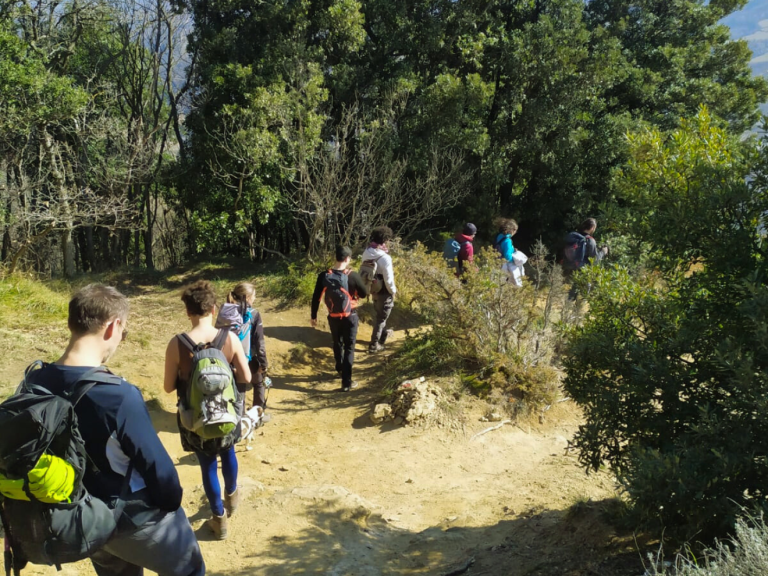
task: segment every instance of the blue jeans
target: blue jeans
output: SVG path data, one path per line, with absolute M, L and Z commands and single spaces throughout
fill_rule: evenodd
M 224 508 L 218 474 L 218 457 L 221 458 L 226 493 L 231 495 L 237 490 L 237 483 L 238 465 L 235 453 L 235 449 L 233 445 L 230 449 L 223 450 L 216 455 L 209 456 L 201 452 L 196 452 L 202 471 L 204 489 L 214 515 L 219 516 L 224 516 Z

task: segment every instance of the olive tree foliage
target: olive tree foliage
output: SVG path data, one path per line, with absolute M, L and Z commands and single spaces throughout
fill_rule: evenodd
M 529 247 L 540 236 L 551 244 L 587 214 L 617 203 L 612 188 L 613 173 L 629 158 L 625 133 L 647 123 L 669 131 L 703 104 L 726 122 L 729 133 L 740 133 L 757 119 L 758 104 L 768 96 L 768 83 L 751 75 L 747 43 L 732 40 L 720 19 L 744 4 L 743 0 L 612 0 L 486 1 L 417 0 L 227 1 L 183 0 L 182 4 L 195 16 L 190 48 L 199 56 L 191 79 L 195 90 L 186 126 L 188 158 L 179 187 L 194 216 L 198 248 L 215 248 L 228 253 L 258 244 L 305 253 L 331 237 L 330 228 L 348 226 L 346 219 L 326 214 L 328 207 L 305 205 L 323 170 L 351 109 L 357 108 L 366 123 L 389 110 L 393 94 L 407 94 L 391 123 L 386 152 L 402 167 L 410 186 L 433 175 L 435 149 L 457 155 L 468 178 L 467 195 L 480 201 L 460 204 L 432 218 L 436 226 L 448 227 L 456 220 L 469 218 L 485 231 L 500 212 L 521 222 L 518 244 Z M 211 154 L 223 137 L 223 118 L 234 109 L 257 110 L 263 90 L 268 91 L 274 116 L 251 132 L 255 164 L 238 188 L 242 165 L 222 154 L 212 161 Z M 268 154 L 260 158 L 256 143 L 268 141 Z M 407 222 L 397 223 L 393 214 L 388 223 L 405 230 Z M 346 146 L 354 154 L 356 134 Z M 295 209 L 304 210 L 297 225 Z
M 572 331 L 566 363 L 565 390 L 583 407 L 586 417 L 575 438 L 581 463 L 594 471 L 606 462 L 612 468 L 640 521 L 673 528 L 677 535 L 707 537 L 730 530 L 741 507 L 765 507 L 768 482 L 768 291 L 766 269 L 765 217 L 768 212 L 768 167 L 765 142 L 739 142 L 702 107 L 698 115 L 682 122 L 680 128 L 667 135 L 653 128 L 629 136 L 632 158 L 615 183 L 626 208 L 623 230 L 647 245 L 655 273 L 635 278 L 624 268 L 591 268 L 581 280 L 590 305 L 586 323 Z
M 179 132 L 176 102 L 179 96 L 178 67 L 187 50 L 180 32 L 183 17 L 165 0 L 20 0 L 0 2 L 1 65 L 0 104 L 5 112 L 0 154 L 3 174 L 3 236 L 2 259 L 12 271 L 31 250 L 35 255 L 37 269 L 71 275 L 76 271 L 128 262 L 129 251 L 138 265 L 143 250 L 146 266 L 154 267 L 153 237 L 160 201 L 160 186 L 163 164 Z
M 297 190 L 293 198 L 293 209 L 304 224 L 309 236 L 308 255 L 312 257 L 329 253 L 336 244 L 355 245 L 365 240 L 373 228 L 383 222 L 391 222 L 397 231 L 406 234 L 418 228 L 428 220 L 457 205 L 465 199 L 469 191 L 470 172 L 465 169 L 461 153 L 454 150 L 441 150 L 435 145 L 428 159 L 425 172 L 410 178 L 408 158 L 396 157 L 393 147 L 398 109 L 396 102 L 393 107 L 381 109 L 374 117 L 368 118 L 357 105 L 344 110 L 333 135 L 320 151 L 299 164 Z
M 130 221 L 131 210 L 118 190 L 125 181 L 127 144 L 119 126 L 85 88 L 77 85 L 73 79 L 59 72 L 72 56 L 82 33 L 80 20 L 87 19 L 92 6 L 68 5 L 56 2 L 43 6 L 41 1 L 34 12 L 28 3 L 4 4 L 0 24 L 0 106 L 2 110 L 0 151 L 4 180 L 0 189 L 4 221 L 3 258 L 8 260 L 11 270 L 34 243 L 54 233 L 58 235 L 63 271 L 70 276 L 75 272 L 74 231 L 79 227 L 97 224 L 124 226 Z

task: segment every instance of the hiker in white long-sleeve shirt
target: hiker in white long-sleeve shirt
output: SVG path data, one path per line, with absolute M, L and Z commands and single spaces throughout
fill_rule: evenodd
M 393 238 L 393 231 L 387 225 L 373 229 L 371 236 L 371 243 L 362 254 L 363 266 L 360 273 L 365 279 L 364 270 L 374 268 L 375 274 L 371 284 L 371 294 L 373 298 L 375 315 L 373 331 L 369 349 L 370 354 L 383 350 L 386 341 L 393 331 L 386 328 L 386 324 L 394 305 L 394 298 L 397 292 L 395 281 L 392 259 L 388 252 L 387 242 Z

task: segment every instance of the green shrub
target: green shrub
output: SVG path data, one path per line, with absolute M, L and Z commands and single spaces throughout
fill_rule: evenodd
M 264 286 L 266 295 L 281 301 L 284 305 L 308 306 L 311 302 L 318 274 L 324 268 L 306 261 L 300 261 L 288 264 L 284 272 L 273 274 L 266 278 Z
M 566 361 L 565 390 L 584 408 L 585 420 L 574 439 L 583 465 L 596 470 L 606 463 L 612 467 L 631 504 L 636 522 L 667 529 L 668 536 L 708 538 L 729 532 L 741 508 L 765 507 L 768 481 L 768 288 L 765 275 L 766 249 L 757 226 L 768 212 L 765 163 L 753 148 L 730 137 L 703 111 L 696 119 L 685 122 L 682 129 L 667 138 L 654 130 L 632 137 L 634 159 L 619 182 L 630 216 L 626 224 L 649 248 L 649 260 L 654 266 L 654 276 L 635 277 L 622 267 L 590 268 L 579 279 L 590 304 L 586 323 L 573 329 Z
M 558 371 L 552 367 L 561 332 L 555 318 L 558 313 L 561 320 L 571 308 L 566 303 L 560 268 L 550 261 L 542 244 L 529 262 L 532 276 L 519 288 L 507 282 L 497 254 L 489 249 L 476 256 L 475 265 L 461 282 L 447 266 L 440 254 L 429 252 L 419 243 L 415 248 L 398 256 L 398 302 L 420 313 L 428 329 L 408 338 L 394 365 L 394 380 L 403 376 L 411 377 L 427 371 L 440 374 L 462 372 L 465 385 L 484 395 L 492 388 L 504 390 L 522 401 L 519 405 L 534 408 L 551 403 L 558 394 Z
M 660 554 L 649 555 L 649 567 L 646 571 L 647 576 L 755 576 L 768 574 L 768 528 L 762 515 L 758 517 L 739 518 L 734 529 L 735 537 L 732 542 L 717 542 L 714 547 L 696 555 L 689 553 L 685 555 L 678 555 L 674 562 L 665 562 Z

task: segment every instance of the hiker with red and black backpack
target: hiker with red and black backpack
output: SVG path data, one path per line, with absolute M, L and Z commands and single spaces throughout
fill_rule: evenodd
M 337 246 L 335 254 L 336 264 L 330 269 L 319 274 L 312 299 L 311 310 L 311 326 L 316 328 L 318 309 L 322 298 L 328 309 L 328 319 L 332 340 L 336 371 L 341 376 L 342 382 L 341 391 L 348 391 L 359 385 L 352 381 L 352 369 L 354 361 L 354 352 L 359 322 L 357 311 L 358 300 L 369 295 L 364 281 L 358 273 L 350 270 L 351 250 L 345 246 Z

